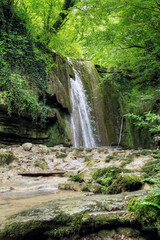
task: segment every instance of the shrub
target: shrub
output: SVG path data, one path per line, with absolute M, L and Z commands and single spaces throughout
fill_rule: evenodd
M 70 181 L 82 183 L 83 181 L 82 177 L 79 175 L 72 175 L 70 179 L 69 178 Z

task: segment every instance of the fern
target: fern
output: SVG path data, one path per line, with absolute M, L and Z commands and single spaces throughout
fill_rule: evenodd
M 157 204 L 152 202 L 142 202 L 141 205 L 144 205 L 153 206 L 159 209 L 160 209 L 160 205 Z

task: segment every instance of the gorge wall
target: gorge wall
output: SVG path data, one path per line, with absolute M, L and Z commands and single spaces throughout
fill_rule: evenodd
M 7 144 L 23 143 L 24 142 L 42 143 L 51 146 L 58 144 L 62 144 L 69 146 L 73 144 L 71 141 L 71 135 L 68 122 L 72 109 L 72 104 L 70 86 L 70 77 L 75 78 L 75 76 L 72 65 L 68 61 L 68 60 L 53 52 L 51 53 L 55 67 L 51 70 L 47 76 L 46 101 L 46 105 L 49 110 L 47 116 L 46 127 L 41 129 L 38 123 L 32 121 L 30 113 L 24 112 L 20 117 L 15 109 L 9 117 L 8 110 L 3 97 L 6 91 L 1 91 L 0 118 L 0 142 Z M 113 82 L 108 83 L 107 81 L 101 82 L 101 78 L 93 63 L 82 61 L 73 61 L 75 69 L 79 72 L 82 81 L 85 87 L 88 101 L 91 108 L 92 126 L 94 129 L 94 133 L 97 145 L 105 146 L 112 145 L 119 145 L 120 129 L 122 130 L 121 143 L 124 146 L 132 147 L 145 146 L 145 141 L 144 134 L 136 130 L 131 122 L 126 122 L 123 118 L 123 126 L 121 126 L 123 113 L 123 103 Z
M 119 142 L 122 146 L 133 147 L 149 147 L 151 144 L 151 138 L 149 133 L 143 129 L 137 130 L 131 121 L 124 117 L 125 109 L 127 104 L 122 97 L 122 93 L 118 90 L 114 80 L 110 81 L 102 73 L 100 66 L 95 68 L 93 63 L 81 61 L 74 61 L 72 66 L 67 59 L 48 49 L 44 43 L 34 39 L 30 35 L 27 30 L 25 20 L 14 12 L 11 6 L 4 3 L 0 8 L 1 13 L 3 17 L 3 21 L 0 20 L 0 39 L 1 43 L 0 78 L 0 143 L 11 144 L 27 142 L 42 143 L 51 146 L 58 144 L 62 144 L 69 146 L 73 144 L 71 133 L 69 126 L 69 121 L 72 110 L 72 104 L 70 86 L 70 78 L 75 79 L 74 67 L 78 72 L 86 90 L 87 98 L 89 104 L 91 108 L 91 114 L 92 126 L 97 145 L 118 145 Z
M 75 78 L 73 67 L 68 61 L 68 60 L 53 52 L 51 53 L 54 64 L 54 67 L 47 76 L 47 85 L 45 94 L 46 96 L 46 106 L 49 110 L 47 114 L 46 124 L 45 128 L 41 128 L 39 124 L 32 121 L 30 112 L 25 112 L 19 116 L 17 109 L 13 110 L 12 114 L 8 116 L 8 109 L 4 100 L 5 90 L 0 92 L 1 97 L 0 102 L 0 142 L 6 144 L 11 144 L 27 142 L 40 143 L 52 146 L 59 144 L 64 144 L 65 146 L 69 146 L 73 144 L 69 126 L 69 121 L 72 110 L 72 103 L 70 87 L 70 78 Z M 120 145 L 130 147 L 146 146 L 146 138 L 148 138 L 145 132 L 138 131 L 130 121 L 123 119 L 124 104 L 114 83 L 103 81 L 101 83 L 101 78 L 93 63 L 82 61 L 73 61 L 74 68 L 79 72 L 82 81 L 86 90 L 87 98 L 92 110 L 91 111 L 92 125 L 97 145 L 103 146 L 114 145 L 118 145 L 119 141 L 120 140 Z M 41 91 L 38 97 L 41 98 Z M 120 134 L 122 135 L 120 139 Z

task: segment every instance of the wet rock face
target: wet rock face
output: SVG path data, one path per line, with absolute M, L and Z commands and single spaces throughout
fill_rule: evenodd
M 3 100 L 3 92 L 0 91 L 0 143 L 11 144 L 30 142 L 39 144 L 43 143 L 53 146 L 62 143 L 68 146 L 70 145 L 70 137 L 68 131 L 68 127 L 67 122 L 65 119 L 65 114 L 68 114 L 72 111 L 70 95 L 70 81 L 71 67 L 68 63 L 67 60 L 58 55 L 53 54 L 53 61 L 57 67 L 49 73 L 47 78 L 46 97 L 46 106 L 49 110 L 47 116 L 47 123 L 45 129 L 41 128 L 39 124 L 32 122 L 32 113 L 30 111 L 23 113 L 20 118 L 17 111 L 13 109 L 12 117 L 8 115 L 8 109 Z M 35 86 L 31 86 L 31 88 L 35 88 Z M 41 90 L 37 90 L 37 92 L 41 92 Z M 36 96 L 40 98 L 42 96 Z M 40 117 L 38 116 L 38 122 Z

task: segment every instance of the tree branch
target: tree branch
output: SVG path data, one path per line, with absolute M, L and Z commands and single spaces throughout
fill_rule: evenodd
M 139 20 L 131 18 L 132 17 L 128 17 L 119 15 L 114 17 L 118 17 L 123 18 L 130 20 L 131 21 L 137 22 L 149 27 L 150 28 L 154 29 L 160 32 L 160 29 L 155 27 L 152 25 L 151 25 Z
M 132 4 L 130 5 L 138 8 L 147 10 L 159 13 L 159 10 L 156 10 L 145 7 L 143 7 L 136 5 Z
M 127 47 L 124 48 L 120 46 L 120 49 L 125 50 L 132 48 L 139 48 L 144 49 L 146 48 L 141 46 L 135 45 Z
M 63 5 L 62 10 L 58 17 L 58 18 L 55 23 L 54 23 L 52 27 L 53 27 L 53 30 L 51 30 L 55 33 L 58 32 L 61 28 L 65 19 L 68 15 L 70 11 L 70 7 L 71 8 L 75 5 L 76 1 L 77 0 L 65 0 L 64 4 Z

